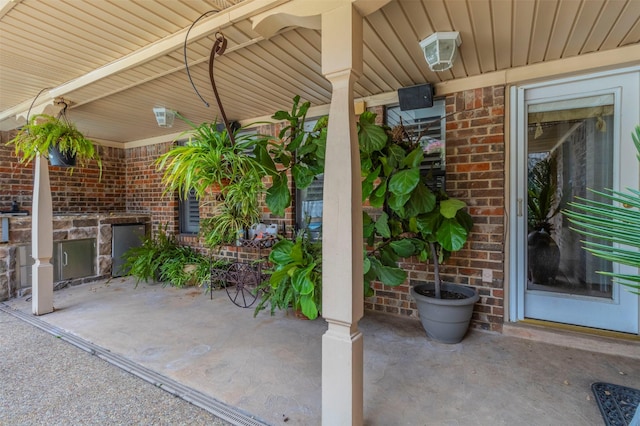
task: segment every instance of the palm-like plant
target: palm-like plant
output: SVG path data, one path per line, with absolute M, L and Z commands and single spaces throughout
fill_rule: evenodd
M 601 202 L 578 197 L 578 201 L 569 203 L 571 210 L 563 211 L 573 225 L 572 229 L 585 236 L 594 238 L 603 242 L 591 241 L 583 241 L 585 250 L 600 258 L 616 263 L 633 267 L 640 268 L 640 235 L 638 231 L 640 227 L 640 191 L 628 188 L 627 192 L 623 192 L 606 189 L 602 191 L 589 190 L 595 194 L 610 202 Z M 615 282 L 630 287 L 633 293 L 640 294 L 640 274 L 625 274 L 602 271 L 597 271 L 600 274 L 612 277 Z M 640 162 L 640 126 L 636 126 L 635 133 L 632 138 L 638 152 L 637 158 Z
M 555 177 L 556 165 L 556 158 L 552 157 L 537 162 L 531 169 L 528 174 L 528 195 L 527 199 L 528 211 L 528 224 L 531 231 L 544 231 L 549 235 L 553 230 L 553 226 L 549 221 L 559 212 L 559 203 L 556 203 L 557 191 L 557 185 Z

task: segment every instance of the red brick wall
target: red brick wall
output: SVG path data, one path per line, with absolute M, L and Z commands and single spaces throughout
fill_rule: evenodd
M 102 179 L 99 179 L 99 170 L 95 162 L 90 163 L 86 168 L 76 167 L 71 175 L 64 169 L 56 167 L 49 167 L 50 182 L 52 194 L 53 213 L 73 213 L 88 212 L 93 213 L 125 210 L 125 181 L 124 150 L 116 148 L 100 146 L 99 151 L 103 166 Z M 0 132 L 0 210 L 10 209 L 12 200 L 17 200 L 21 209 L 31 211 L 33 184 L 33 164 L 23 165 L 19 163 L 12 146 L 7 146 L 6 142 L 11 139 L 12 133 L 8 132 Z
M 126 149 L 126 212 L 150 213 L 154 235 L 160 226 L 167 226 L 168 233 L 177 233 L 179 229 L 178 216 L 178 199 L 174 193 L 163 195 L 164 187 L 161 181 L 162 173 L 157 170 L 155 162 L 158 157 L 169 150 L 173 144 L 169 142 L 160 144 Z
M 441 270 L 444 280 L 473 286 L 479 290 L 481 297 L 475 308 L 472 326 L 488 330 L 501 331 L 504 313 L 504 246 L 503 242 L 504 234 L 504 87 L 498 86 L 455 93 L 446 97 L 446 114 L 450 115 L 446 123 L 446 185 L 448 194 L 466 201 L 475 223 L 468 241 L 464 248 L 449 259 Z M 365 308 L 400 315 L 417 316 L 416 308 L 409 294 L 409 282 L 394 289 L 375 282 L 375 296 L 365 301 Z M 427 265 L 414 260 L 403 265 L 409 272 L 409 281 L 424 281 L 433 279 L 432 271 Z M 493 278 L 491 282 L 482 282 L 483 269 L 491 271 Z

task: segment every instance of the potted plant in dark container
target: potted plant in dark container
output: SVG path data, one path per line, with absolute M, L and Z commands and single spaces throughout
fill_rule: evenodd
M 558 202 L 557 184 L 555 175 L 557 170 L 555 156 L 540 160 L 531 167 L 528 173 L 528 191 L 527 196 L 528 218 L 528 254 L 527 258 L 528 264 L 528 279 L 535 284 L 551 285 L 555 283 L 555 278 L 558 272 L 560 260 L 560 250 L 552 236 L 554 229 L 551 219 L 559 212 L 560 206 Z
M 88 161 L 95 160 L 101 172 L 102 164 L 99 154 L 93 142 L 85 137 L 74 125 L 67 120 L 65 113 L 59 118 L 48 115 L 40 114 L 32 117 L 26 125 L 21 128 L 13 139 L 8 144 L 15 144 L 15 154 L 20 157 L 20 162 L 27 164 L 40 155 L 47 156 L 52 166 L 69 167 L 70 174 L 78 161 L 84 167 Z
M 434 268 L 434 282 L 415 285 L 410 291 L 416 301 L 421 321 L 428 336 L 437 341 L 448 343 L 458 343 L 468 330 L 475 302 L 479 299 L 478 293 L 472 288 L 456 284 L 442 283 L 440 276 L 440 266 L 451 254 L 464 246 L 473 224 L 464 202 L 450 197 L 441 190 L 429 187 L 429 176 L 420 170 L 424 157 L 424 148 L 420 142 L 425 132 L 412 137 L 402 125 L 386 131 L 375 125 L 375 115 L 365 112 L 358 122 L 363 179 L 363 198 L 367 199 L 370 205 L 381 210 L 375 219 L 365 211 L 363 220 L 368 249 L 364 262 L 365 282 L 365 295 L 372 295 L 370 282 L 376 280 L 391 286 L 397 286 L 406 282 L 408 273 L 397 264 L 400 259 L 416 256 L 421 261 L 430 260 Z

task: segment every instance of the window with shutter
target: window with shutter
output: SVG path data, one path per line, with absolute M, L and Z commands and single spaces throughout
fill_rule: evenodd
M 197 234 L 199 231 L 199 223 L 200 219 L 199 214 L 199 201 L 192 189 L 186 199 L 180 199 L 179 206 L 180 232 L 184 234 Z
M 420 140 L 424 150 L 424 160 L 421 165 L 422 173 L 432 190 L 444 188 L 445 170 L 445 132 L 446 128 L 445 111 L 445 100 L 436 100 L 433 107 L 406 111 L 401 111 L 399 106 L 386 107 L 386 125 L 393 127 L 402 123 L 412 137 L 416 138 L 422 133 Z M 296 224 L 299 229 L 308 228 L 315 239 L 321 234 L 323 202 L 323 175 L 319 175 L 307 189 L 297 190 L 296 205 Z M 305 123 L 305 129 L 312 129 L 317 120 L 310 120 Z
M 180 233 L 185 234 L 197 234 L 199 231 L 199 224 L 200 220 L 199 211 L 199 201 L 192 189 L 186 199 L 179 198 L 179 217 Z M 187 141 L 185 139 L 177 142 L 180 145 L 185 145 Z
M 392 128 L 398 125 L 403 124 L 413 141 L 421 135 L 420 142 L 424 151 L 424 159 L 421 165 L 422 174 L 426 177 L 428 186 L 433 190 L 444 188 L 445 180 L 445 139 L 446 125 L 444 100 L 436 100 L 431 108 L 401 111 L 399 106 L 388 107 L 386 111 L 386 124 Z

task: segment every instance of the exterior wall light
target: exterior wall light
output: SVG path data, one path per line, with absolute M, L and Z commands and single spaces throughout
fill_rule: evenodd
M 435 72 L 445 71 L 451 68 L 457 55 L 457 48 L 461 43 L 459 32 L 437 32 L 419 42 L 424 54 L 425 58 L 431 70 Z
M 175 115 L 175 111 L 173 111 L 164 107 L 154 107 L 153 110 L 158 126 L 164 128 L 168 128 L 172 127 L 174 121 Z

